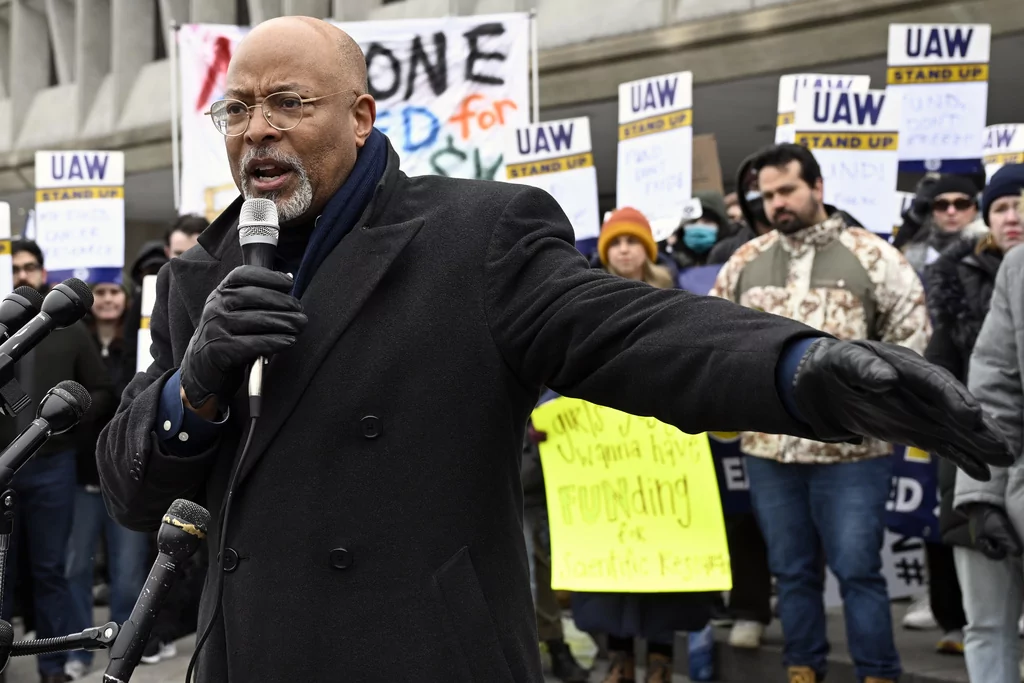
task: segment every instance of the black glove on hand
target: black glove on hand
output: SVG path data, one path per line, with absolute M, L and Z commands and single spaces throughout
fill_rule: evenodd
M 1021 557 L 1024 552 L 1020 539 L 1003 509 L 995 505 L 984 503 L 974 503 L 962 510 L 968 516 L 970 537 L 974 548 L 992 560 L 1003 560 L 1008 556 Z
M 307 322 L 298 300 L 290 294 L 293 282 L 287 275 L 257 266 L 241 266 L 230 272 L 207 299 L 200 322 L 186 350 L 180 366 L 181 386 L 190 405 L 199 408 L 211 397 L 216 397 L 221 406 L 227 406 L 243 381 L 244 369 L 259 357 L 267 357 L 291 347 Z
M 948 459 L 974 479 L 986 482 L 990 477 L 987 465 L 1007 467 L 1015 461 L 1008 444 L 997 426 L 984 412 L 974 397 L 947 371 L 926 361 L 914 352 L 895 345 L 869 341 L 841 342 L 830 337 L 813 341 L 800 362 L 793 380 L 793 398 L 800 415 L 820 439 L 842 440 L 857 436 L 873 437 L 890 443 L 916 447 Z

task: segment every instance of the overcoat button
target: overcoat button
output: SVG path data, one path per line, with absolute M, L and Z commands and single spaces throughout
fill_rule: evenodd
M 330 551 L 330 565 L 334 568 L 342 570 L 349 568 L 353 562 L 353 557 L 351 552 L 344 548 L 336 548 Z
M 361 420 L 363 434 L 365 439 L 374 439 L 381 435 L 382 431 L 382 422 L 377 416 L 364 416 Z
M 222 564 L 223 571 L 229 573 L 233 572 L 238 567 L 239 561 L 238 553 L 233 548 L 227 547 L 224 552 L 224 556 Z

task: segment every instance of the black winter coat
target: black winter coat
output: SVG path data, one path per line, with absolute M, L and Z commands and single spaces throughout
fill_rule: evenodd
M 948 247 L 926 271 L 927 301 L 933 325 L 933 334 L 925 353 L 926 359 L 946 369 L 966 385 L 971 354 L 988 310 L 995 283 L 996 274 L 1002 261 L 1002 254 L 996 247 L 978 250 L 979 238 L 960 240 Z M 952 505 L 956 471 L 956 466 L 945 460 L 939 460 L 940 513 L 939 518 L 940 533 L 944 543 L 970 547 L 966 517 L 954 511 Z
M 312 681 L 416 681 L 420 683 L 530 683 L 543 681 L 522 528 L 523 498 L 519 477 L 525 425 L 543 387 L 675 425 L 686 432 L 751 430 L 813 436 L 787 413 L 776 392 L 775 368 L 783 346 L 794 339 L 820 334 L 799 323 L 686 292 L 655 289 L 592 269 L 574 247 L 574 230 L 556 202 L 544 191 L 519 185 L 401 174 L 396 153 L 390 148 L 387 169 L 357 225 L 326 258 L 301 300 L 310 322 L 294 347 L 272 358 L 264 373 L 263 408 L 235 494 L 227 543 L 223 613 L 200 660 L 200 683 Z M 193 457 L 175 457 L 164 449 L 154 430 L 161 388 L 181 360 L 210 292 L 242 260 L 236 230 L 240 198 L 202 234 L 199 245 L 161 269 L 151 327 L 154 364 L 132 380 L 97 449 L 106 505 L 118 520 L 135 529 L 155 529 L 172 499 L 191 496 L 213 512 L 209 547 L 218 547 L 217 517 L 247 418 L 247 400 L 240 393 L 217 445 Z M 218 559 L 213 552 L 200 615 L 200 631 L 210 622 Z

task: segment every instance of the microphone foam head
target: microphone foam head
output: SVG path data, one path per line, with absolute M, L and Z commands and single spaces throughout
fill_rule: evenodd
M 88 284 L 76 278 L 71 278 L 55 286 L 44 298 L 41 311 L 52 319 L 57 329 L 69 326 L 81 319 L 93 306 L 93 296 L 92 291 Z
M 14 641 L 14 631 L 13 627 L 8 621 L 0 620 L 0 658 L 11 650 L 11 647 Z
M 210 513 L 203 507 L 190 500 L 182 499 L 176 499 L 171 505 L 167 511 L 166 516 L 174 517 L 186 524 L 190 524 L 203 535 L 207 533 L 210 520 Z
M 76 416 L 79 419 L 88 411 L 91 406 L 92 401 L 91 396 L 87 390 L 80 384 L 74 381 L 66 380 L 57 384 L 51 391 L 65 400 L 75 409 Z
M 94 300 L 92 289 L 87 283 L 77 278 L 70 278 L 57 285 L 57 287 L 66 287 L 78 296 L 86 310 L 91 310 Z
M 173 502 L 164 516 L 157 535 L 157 545 L 159 553 L 172 557 L 176 563 L 185 560 L 195 552 L 207 534 L 211 515 L 205 508 L 189 500 L 178 499 Z
M 252 198 L 244 201 L 241 208 L 238 221 L 239 240 L 242 246 L 253 243 L 263 243 L 277 245 L 280 232 L 277 208 L 274 201 L 266 198 Z
M 43 295 L 34 288 L 27 286 L 20 286 L 14 290 L 14 293 L 19 295 L 28 301 L 31 307 L 37 311 L 40 309 L 44 298 Z

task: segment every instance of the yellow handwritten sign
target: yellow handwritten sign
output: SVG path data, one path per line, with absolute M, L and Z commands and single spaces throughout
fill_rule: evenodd
M 563 396 L 537 408 L 532 415 L 534 426 L 548 435 L 540 450 L 545 479 L 550 528 L 553 588 L 592 592 L 679 592 L 727 590 L 731 588 L 730 562 L 717 483 L 706 434 L 689 435 L 652 418 L 642 418 Z

